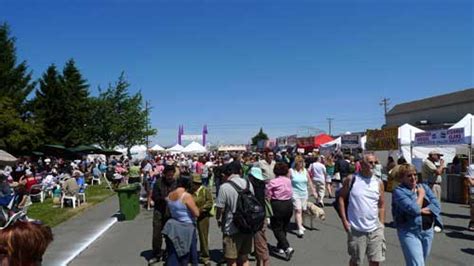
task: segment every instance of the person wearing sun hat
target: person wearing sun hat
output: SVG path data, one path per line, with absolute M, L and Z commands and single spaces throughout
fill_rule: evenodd
M 212 195 L 210 190 L 206 187 L 202 185 L 202 178 L 200 174 L 194 174 L 192 177 L 193 186 L 192 184 L 192 194 L 197 207 L 199 208 L 200 215 L 197 219 L 197 227 L 199 239 L 200 247 L 200 258 L 201 262 L 205 265 L 210 265 L 209 242 L 209 221 L 211 216 L 211 211 L 213 207 L 214 203 Z
M 270 265 L 270 261 L 269 252 L 267 244 L 266 231 L 266 224 L 265 222 L 261 230 L 255 233 L 254 238 L 254 244 L 256 256 L 257 264 L 259 266 L 263 266 Z M 264 206 L 266 206 L 265 199 L 265 179 L 263 176 L 261 168 L 253 166 L 250 170 L 248 174 L 249 181 L 252 183 L 254 190 L 255 196 L 260 203 Z
M 422 181 L 428 184 L 434 193 L 439 202 L 441 202 L 441 189 L 442 177 L 443 171 L 445 167 L 444 160 L 440 158 L 444 155 L 437 150 L 433 150 L 429 152 L 428 158 L 423 161 L 422 172 Z

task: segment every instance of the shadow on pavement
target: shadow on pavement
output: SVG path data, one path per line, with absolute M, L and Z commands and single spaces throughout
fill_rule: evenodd
M 453 214 L 441 212 L 441 215 L 444 216 L 451 218 L 467 219 L 471 218 L 470 217 L 469 215 Z
M 145 258 L 146 262 L 147 261 L 153 258 L 154 256 L 153 251 L 151 250 L 144 250 L 146 251 L 142 251 L 140 254 L 141 257 Z
M 446 230 L 459 231 L 467 231 L 467 228 L 462 226 L 446 225 L 444 225 L 444 229 Z
M 213 250 L 209 250 L 210 260 L 218 264 L 224 264 L 224 258 L 222 250 L 218 249 L 211 249 Z
M 268 244 L 269 254 L 270 256 L 283 261 L 287 261 L 285 255 L 281 256 L 283 255 L 278 254 L 277 247 L 272 245 Z
M 464 248 L 460 250 L 463 252 L 469 254 L 474 255 L 474 249 L 472 248 Z
M 446 236 L 453 238 L 463 239 L 468 240 L 474 241 L 474 235 L 469 235 L 455 231 L 451 232 L 446 233 Z

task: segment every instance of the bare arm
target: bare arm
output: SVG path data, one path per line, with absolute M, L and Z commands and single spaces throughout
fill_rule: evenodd
M 384 190 L 384 186 L 383 182 L 380 182 L 379 191 L 380 191 L 380 195 L 378 204 L 379 216 L 379 220 L 382 225 L 384 225 L 385 221 L 385 211 Z
M 353 177 L 349 176 L 343 182 L 343 187 L 342 187 L 340 192 L 340 196 L 337 200 L 339 201 L 339 214 L 345 230 L 349 232 L 350 226 L 350 224 L 348 220 L 346 215 L 346 211 L 345 200 L 346 200 L 348 196 L 350 183 Z
M 195 217 L 199 217 L 199 208 L 197 207 L 195 202 L 193 198 L 190 194 L 185 192 L 186 193 L 184 199 L 185 204 L 190 211 L 193 216 Z
M 307 173 L 308 184 L 311 190 L 312 195 L 316 198 L 317 198 L 317 195 L 315 190 L 314 185 L 310 176 L 308 172 Z

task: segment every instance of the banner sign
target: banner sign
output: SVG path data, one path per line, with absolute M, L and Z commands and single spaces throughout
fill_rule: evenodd
M 201 135 L 182 135 L 181 138 L 182 140 L 187 141 L 194 141 L 198 142 L 202 141 L 203 136 Z
M 379 130 L 367 130 L 366 134 L 367 138 L 366 145 L 366 150 L 372 151 L 383 150 L 398 150 L 398 130 L 397 126 L 392 128 L 387 128 Z
M 278 147 L 292 146 L 296 146 L 297 142 L 297 136 L 295 135 L 292 135 L 288 136 L 279 137 L 276 139 L 276 143 Z
M 450 145 L 463 144 L 465 143 L 464 134 L 464 128 L 453 128 L 455 129 L 437 130 L 429 131 L 417 133 L 415 135 L 415 139 L 414 144 L 417 146 L 441 145 Z
M 358 134 L 349 134 L 347 135 L 342 135 L 341 138 L 341 148 L 346 149 L 354 149 L 359 148 L 361 147 L 360 140 L 360 135 Z

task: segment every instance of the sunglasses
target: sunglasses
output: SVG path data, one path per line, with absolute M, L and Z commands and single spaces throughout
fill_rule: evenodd
M 376 161 L 367 161 L 368 164 L 375 165 L 376 163 Z

